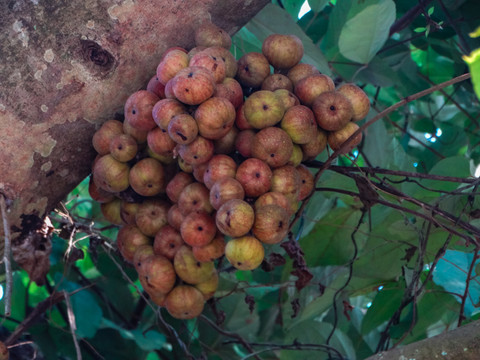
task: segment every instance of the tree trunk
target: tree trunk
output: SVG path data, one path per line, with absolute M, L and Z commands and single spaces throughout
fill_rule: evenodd
M 431 338 L 430 338 L 374 355 L 364 360 L 405 360 L 409 359 L 422 360 L 440 359 L 445 360 L 476 360 L 480 358 L 480 321 L 476 321 L 471 323 Z
M 42 234 L 27 241 L 42 226 L 44 216 L 90 172 L 91 163 L 95 154 L 90 142 L 94 131 L 105 121 L 123 113 L 124 102 L 131 93 L 142 88 L 153 75 L 163 51 L 172 46 L 192 47 L 194 29 L 199 24 L 209 20 L 233 34 L 270 1 L 266 0 L 91 0 L 82 1 L 30 0 L 0 2 L 0 38 L 2 62 L 0 70 L 0 143 L 2 150 L 0 154 L 0 192 L 6 198 L 9 211 L 8 216 L 16 261 L 22 263 L 22 256 L 37 250 L 39 257 L 46 252 Z M 30 276 L 34 272 L 35 260 L 30 259 Z M 34 281 L 43 275 L 33 274 Z M 0 253 L 4 244 L 2 235 Z

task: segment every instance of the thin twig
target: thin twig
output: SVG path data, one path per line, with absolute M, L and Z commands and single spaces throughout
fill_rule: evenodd
M 30 328 L 44 312 L 54 305 L 60 302 L 65 299 L 64 292 L 56 292 L 51 295 L 46 299 L 39 303 L 27 317 L 16 328 L 8 338 L 3 342 L 8 346 L 13 345 L 21 336 L 24 332 Z
M 3 194 L 0 194 L 0 205 L 3 221 L 4 235 L 5 239 L 4 244 L 4 250 L 3 261 L 5 265 L 6 280 L 5 293 L 4 297 L 5 299 L 5 316 L 11 316 L 11 300 L 12 294 L 13 278 L 12 267 L 10 258 L 11 254 L 11 243 L 10 228 L 7 215 L 7 208 L 5 198 Z
M 260 360 L 261 360 L 255 353 L 255 351 L 245 339 L 238 334 L 225 330 L 220 327 L 207 317 L 203 315 L 200 315 L 200 319 L 207 323 L 208 324 L 212 327 L 218 332 L 222 334 L 231 338 L 237 339 L 252 355 L 255 359 Z
M 81 350 L 76 337 L 76 324 L 75 317 L 70 299 L 70 298 L 69 294 L 65 292 L 64 294 L 65 296 L 65 300 L 67 308 L 67 315 L 68 321 L 70 328 L 74 344 L 76 350 L 77 360 L 82 360 L 82 357 Z

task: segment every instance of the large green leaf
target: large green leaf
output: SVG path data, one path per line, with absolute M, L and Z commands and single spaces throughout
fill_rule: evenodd
M 343 56 L 355 62 L 366 64 L 370 61 L 381 48 L 388 38 L 389 34 L 389 30 L 395 19 L 395 3 L 391 0 L 383 0 L 368 6 L 363 9 L 348 20 L 347 20 L 340 33 L 338 45 Z
M 365 316 L 362 323 L 362 334 L 367 334 L 391 318 L 391 317 L 399 307 L 402 298 L 404 294 L 404 287 L 399 283 L 391 283 L 378 292 L 374 299 Z
M 300 27 L 291 17 L 287 12 L 279 7 L 272 4 L 267 4 L 246 26 L 247 29 L 257 36 L 260 41 L 263 41 L 269 35 L 273 33 L 288 34 L 292 34 L 297 36 L 302 40 L 304 48 L 304 56 L 302 61 L 316 66 L 321 72 L 330 75 L 331 73 L 327 60 L 321 51 L 303 31 Z

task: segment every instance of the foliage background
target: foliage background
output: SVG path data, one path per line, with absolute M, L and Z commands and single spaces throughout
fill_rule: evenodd
M 38 287 L 19 269 L 14 274 L 13 312 L 3 322 L 3 337 L 14 331 L 30 312 L 53 293 L 63 290 L 68 291 L 71 305 L 60 301 L 38 317 L 38 321 L 25 332 L 21 340 L 28 343 L 11 349 L 13 358 L 31 358 L 38 349 L 37 359 L 77 359 L 68 316 L 72 309 L 76 323 L 75 335 L 84 359 L 174 359 L 192 356 L 213 359 L 235 358 L 288 359 L 364 359 L 377 351 L 427 338 L 479 318 L 480 290 L 478 252 L 480 213 L 476 170 L 480 162 L 479 106 L 472 83 L 464 81 L 446 87 L 399 108 L 367 128 L 361 145 L 353 153 L 336 159 L 333 166 L 322 172 L 314 196 L 298 216 L 290 241 L 300 245 L 308 269 L 315 277 L 302 289 L 293 271 L 298 264 L 279 245 L 268 248 L 267 256 L 272 270 L 258 269 L 252 272 L 234 271 L 223 261 L 219 291 L 198 320 L 176 321 L 164 310 L 152 305 L 142 294 L 134 271 L 121 261 L 113 245 L 117 229 L 103 220 L 98 204 L 89 199 L 87 178 L 76 188 L 51 216 L 54 226 L 52 262 L 46 286 Z M 337 83 L 354 82 L 362 87 L 371 98 L 372 108 L 366 122 L 383 110 L 407 97 L 465 73 L 471 69 L 475 88 L 480 71 L 474 50 L 480 47 L 479 39 L 469 36 L 480 24 L 480 5 L 479 1 L 443 0 L 435 1 L 391 0 L 339 1 L 309 0 L 310 11 L 298 19 L 304 1 L 272 2 L 233 37 L 232 51 L 238 59 L 245 52 L 260 51 L 262 40 L 271 33 L 295 34 L 303 40 L 306 54 L 303 61 L 316 65 L 321 72 L 331 75 Z M 315 173 L 330 154 L 325 151 L 311 167 Z M 278 254 L 286 261 L 278 267 Z

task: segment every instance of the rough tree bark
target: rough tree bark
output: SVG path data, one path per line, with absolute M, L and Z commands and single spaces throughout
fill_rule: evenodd
M 41 233 L 31 237 L 42 225 L 44 216 L 89 173 L 94 154 L 91 144 L 91 137 L 100 124 L 122 113 L 125 100 L 133 92 L 145 86 L 150 77 L 154 75 L 156 66 L 163 51 L 171 46 L 191 47 L 193 43 L 193 31 L 198 24 L 210 20 L 233 34 L 270 1 L 266 0 L 91 0 L 84 1 L 20 0 L 0 2 L 0 42 L 1 46 L 0 85 L 0 192 L 7 200 L 9 207 L 9 219 L 17 262 L 23 262 L 21 258 L 37 251 L 37 257 L 26 259 L 30 263 L 28 271 L 33 279 L 41 282 L 42 275 L 34 272 L 42 266 L 35 263 L 47 249 Z M 0 253 L 4 245 L 2 236 Z
M 364 360 L 429 360 L 433 359 L 452 360 L 476 360 L 480 358 L 480 322 L 476 321 L 437 336 L 384 352 L 379 353 Z

